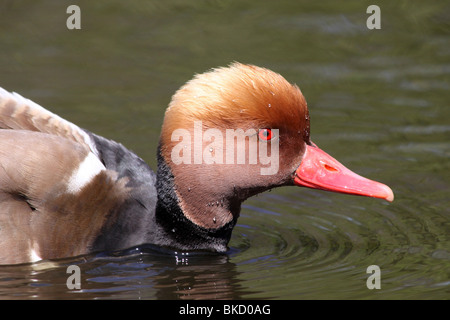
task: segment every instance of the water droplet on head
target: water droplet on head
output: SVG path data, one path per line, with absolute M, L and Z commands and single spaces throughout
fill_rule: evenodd
M 216 223 L 216 217 L 213 217 L 213 222 Z
M 209 152 L 213 152 L 214 149 L 211 147 L 209 150 Z
M 269 102 L 268 107 L 271 108 L 271 104 Z

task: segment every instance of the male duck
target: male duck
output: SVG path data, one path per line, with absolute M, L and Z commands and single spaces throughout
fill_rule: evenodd
M 274 187 L 292 185 L 393 200 L 393 192 L 386 185 L 366 179 L 352 172 L 312 143 L 310 139 L 310 121 L 306 102 L 299 88 L 289 83 L 280 75 L 264 68 L 235 63 L 226 68 L 218 68 L 196 76 L 175 93 L 165 114 L 157 153 L 158 169 L 156 175 L 143 160 L 120 144 L 83 129 L 15 93 L 10 93 L 0 88 L 0 264 L 14 264 L 81 255 L 93 252 L 119 250 L 146 243 L 182 250 L 205 250 L 225 252 L 240 211 L 241 203 L 249 197 Z

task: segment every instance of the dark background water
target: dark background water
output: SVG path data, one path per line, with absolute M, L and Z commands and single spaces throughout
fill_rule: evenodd
M 226 255 L 208 255 L 165 252 L 145 246 L 111 256 L 92 256 L 26 265 L 0 267 L 0 299 L 31 298 L 91 299 L 98 298 L 151 299 L 331 299 L 448 299 L 450 295 L 450 221 L 449 202 L 450 180 L 450 94 L 450 5 L 445 1 L 250 1 L 123 1 L 113 0 L 77 1 L 1 0 L 0 5 L 0 86 L 19 93 L 80 126 L 122 143 L 155 167 L 155 152 L 165 108 L 175 90 L 195 74 L 236 61 L 268 67 L 300 86 L 308 102 L 311 118 L 311 134 L 314 142 L 354 171 L 390 185 L 396 197 L 394 202 L 295 188 L 281 188 L 260 195 L 245 202 Z M 368 30 L 366 7 L 375 3 L 381 7 L 381 30 Z M 72 3 L 81 7 L 81 30 L 68 30 L 66 9 Z M 68 290 L 66 267 L 76 263 L 81 269 L 81 290 Z M 369 265 L 378 265 L 381 270 L 381 290 L 369 290 L 366 285 Z

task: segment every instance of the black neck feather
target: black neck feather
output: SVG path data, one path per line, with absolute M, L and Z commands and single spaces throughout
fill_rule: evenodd
M 165 245 L 184 250 L 207 250 L 221 252 L 226 251 L 228 242 L 231 236 L 232 230 L 236 222 L 235 219 L 222 227 L 217 229 L 206 229 L 195 224 L 187 218 L 180 207 L 178 197 L 175 191 L 176 186 L 172 172 L 160 152 L 160 148 L 158 148 L 158 168 L 156 185 L 158 198 L 155 215 L 157 224 L 162 227 L 166 234 L 167 243 Z

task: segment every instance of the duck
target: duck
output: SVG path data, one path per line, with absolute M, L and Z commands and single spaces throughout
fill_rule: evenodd
M 157 170 L 153 170 L 137 155 L 121 144 L 82 128 L 17 93 L 0 88 L 0 264 L 17 264 L 74 257 L 101 252 L 113 252 L 147 244 L 179 251 L 225 252 L 240 214 L 242 203 L 250 197 L 276 187 L 295 186 L 383 199 L 391 202 L 394 198 L 392 190 L 385 184 L 364 178 L 347 168 L 312 142 L 310 136 L 310 117 L 306 101 L 298 86 L 289 82 L 280 74 L 263 67 L 235 62 L 227 66 L 214 68 L 195 76 L 174 93 L 165 112 L 157 149 Z

